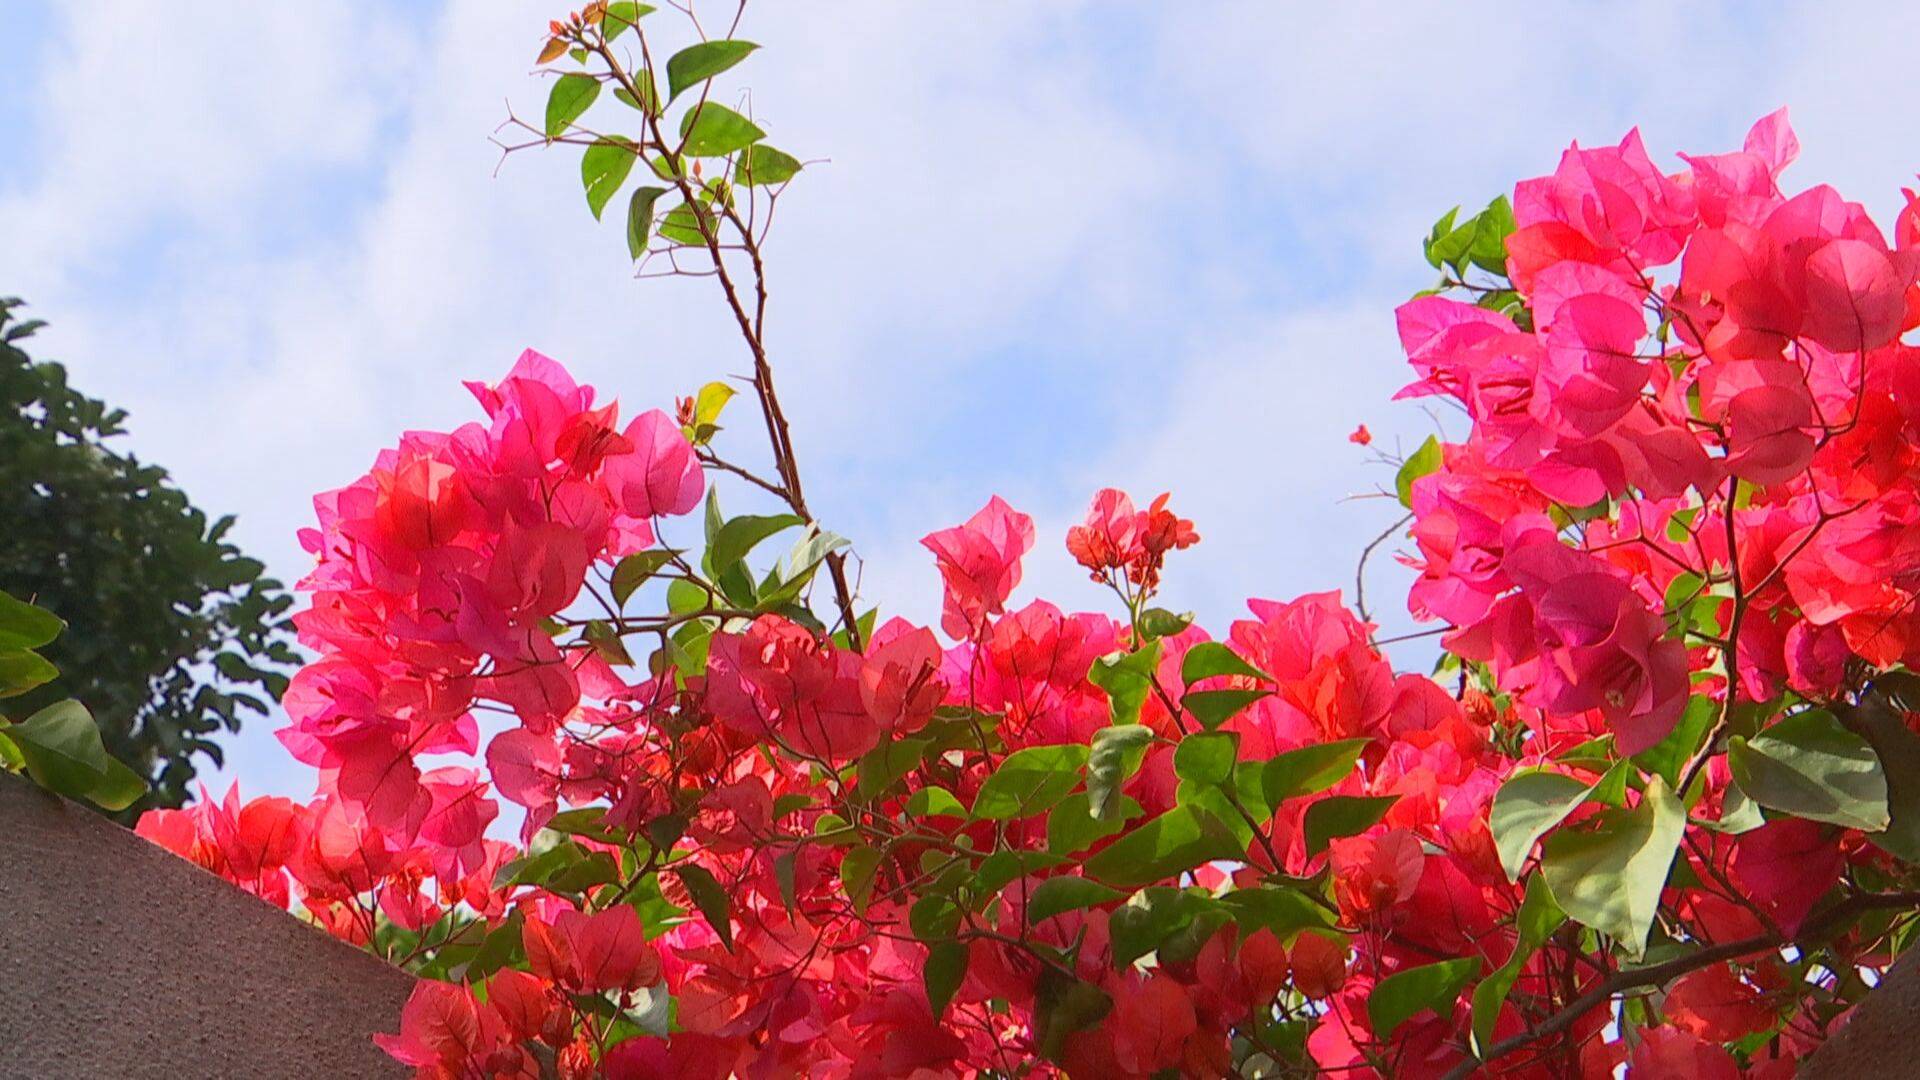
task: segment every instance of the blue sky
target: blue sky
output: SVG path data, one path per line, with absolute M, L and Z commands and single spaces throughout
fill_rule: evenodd
M 1411 448 L 1433 425 L 1420 411 L 1386 402 L 1406 376 L 1393 340 L 1391 307 L 1429 279 L 1417 242 L 1437 214 L 1548 170 L 1568 141 L 1606 142 L 1639 123 L 1656 156 L 1734 148 L 1752 119 L 1787 103 L 1806 147 L 1795 182 L 1831 181 L 1884 214 L 1920 162 L 1920 110 L 1912 109 L 1909 51 L 1920 17 L 1905 5 L 1756 5 L 1053 2 L 987 5 L 764 1 L 749 13 L 744 35 L 766 46 L 726 86 L 748 91 L 774 143 L 805 158 L 827 157 L 788 192 L 773 241 L 770 341 L 816 512 L 860 545 L 866 594 L 888 610 L 930 618 L 939 586 L 916 538 L 965 517 L 996 491 L 1037 518 L 1041 536 L 1022 595 L 1098 604 L 1060 545 L 1094 489 L 1111 483 L 1146 499 L 1166 488 L 1205 539 L 1173 564 L 1167 600 L 1224 627 L 1246 598 L 1350 587 L 1355 553 L 1397 515 L 1385 501 L 1348 499 L 1391 479 L 1344 438 L 1357 422 Z M 130 448 L 168 467 L 202 507 L 241 516 L 236 536 L 290 582 L 307 568 L 294 539 L 314 492 L 350 481 L 405 427 L 449 428 L 474 414 L 459 379 L 496 377 L 530 345 L 639 410 L 746 365 L 708 282 L 632 281 L 618 229 L 587 214 L 571 151 L 499 158 L 486 137 L 508 110 L 539 116 L 545 86 L 529 74 L 550 6 L 482 0 L 410 3 L 57 5 L 0 0 L 10 63 L 0 70 L 0 293 L 24 295 L 48 321 L 36 354 L 68 363 L 78 386 L 132 410 Z M 229 769 L 252 790 L 306 795 L 312 782 L 258 723 L 232 742 Z M 1397 571 L 1384 559 L 1371 580 L 1377 615 L 1402 628 Z

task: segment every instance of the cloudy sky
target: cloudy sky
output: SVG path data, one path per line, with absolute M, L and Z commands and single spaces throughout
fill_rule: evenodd
M 770 343 L 816 512 L 860 545 L 868 598 L 921 618 L 938 610 L 937 579 L 915 540 L 1001 493 L 1041 524 L 1025 593 L 1098 604 L 1060 543 L 1097 486 L 1172 492 L 1205 541 L 1175 561 L 1168 600 L 1224 625 L 1246 598 L 1351 586 L 1355 553 L 1397 515 L 1389 502 L 1349 499 L 1392 479 L 1344 436 L 1364 421 L 1386 447 L 1416 445 L 1434 421 L 1386 399 L 1405 379 L 1392 334 L 1392 306 L 1428 281 L 1418 237 L 1450 205 L 1478 206 L 1519 178 L 1547 171 L 1568 141 L 1610 142 L 1638 123 L 1657 156 L 1735 148 L 1751 120 L 1786 103 L 1807 149 L 1792 178 L 1833 182 L 1883 213 L 1920 163 L 1910 52 L 1920 21 L 1912 5 L 1598 4 L 1179 3 L 758 0 L 741 34 L 766 47 L 722 85 L 746 93 L 776 146 L 820 159 L 787 194 L 772 245 Z M 459 379 L 498 377 L 528 345 L 558 358 L 634 411 L 746 366 L 709 282 L 633 281 L 618 226 L 593 222 L 580 194 L 576 151 L 500 156 L 487 137 L 509 112 L 538 117 L 546 90 L 531 65 L 553 6 L 497 0 L 257 4 L 0 1 L 8 61 L 0 69 L 0 293 L 24 296 L 51 325 L 35 339 L 36 356 L 67 362 L 79 387 L 132 410 L 131 451 L 167 466 L 203 508 L 239 514 L 238 539 L 290 582 L 307 569 L 293 532 L 309 520 L 311 494 L 352 480 L 403 428 L 449 428 L 475 415 Z M 258 723 L 233 742 L 229 767 L 251 790 L 306 795 L 312 782 Z M 1385 562 L 1371 581 L 1384 623 L 1401 627 L 1395 571 Z

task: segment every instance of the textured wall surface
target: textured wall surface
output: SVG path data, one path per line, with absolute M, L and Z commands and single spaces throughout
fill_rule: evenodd
M 46 794 L 20 778 L 0 773 L 0 1077 L 45 1080 L 180 1078 L 385 1078 L 408 1073 L 371 1043 L 372 1032 L 394 1031 L 412 979 L 85 810 Z
M 1920 950 L 1912 950 L 1894 964 L 1876 990 L 1856 1007 L 1849 1021 L 1804 1063 L 1798 1075 L 1804 1080 L 1871 1080 L 1875 1078 L 1920 1078 Z

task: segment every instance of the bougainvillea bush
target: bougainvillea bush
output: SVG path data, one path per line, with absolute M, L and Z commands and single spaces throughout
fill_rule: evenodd
M 542 59 L 557 79 L 531 142 L 579 146 L 589 208 L 600 215 L 644 161 L 625 211 L 638 267 L 708 276 L 737 322 L 754 374 L 722 384 L 630 414 L 532 351 L 496 383 L 471 383 L 476 419 L 453 432 L 408 432 L 357 481 L 319 497 L 299 636 L 313 656 L 286 693 L 285 747 L 320 775 L 314 801 L 226 799 L 144 818 L 143 834 L 425 977 L 383 1047 L 426 1077 L 534 1076 L 543 1045 L 564 1077 L 1385 1076 L 1789 1076 L 1913 938 L 1920 836 L 1920 685 L 1905 667 L 1920 657 L 1920 356 L 1900 338 L 1920 323 L 1920 200 L 1886 233 L 1831 187 L 1782 188 L 1796 145 L 1783 113 L 1759 121 L 1741 149 L 1658 168 L 1635 133 L 1616 146 L 1579 148 L 1467 221 L 1443 218 L 1425 244 L 1441 283 L 1396 312 L 1417 396 L 1463 413 L 1461 441 L 1431 441 L 1397 465 L 1412 609 L 1443 649 L 1433 675 L 1392 670 L 1369 624 L 1332 592 L 1248 603 L 1244 618 L 1206 630 L 1158 601 L 1198 533 L 1170 501 L 1099 491 L 1083 524 L 1051 537 L 1000 498 L 924 539 L 938 626 L 889 617 L 860 594 L 849 548 L 809 512 L 766 346 L 763 246 L 774 200 L 803 169 L 747 116 L 709 99 L 754 46 L 714 27 L 658 64 L 641 5 L 611 3 L 555 23 Z M 1071 612 L 1020 590 L 1023 556 L 1060 542 L 1112 596 L 1099 612 Z M 729 515 L 721 491 L 768 512 Z

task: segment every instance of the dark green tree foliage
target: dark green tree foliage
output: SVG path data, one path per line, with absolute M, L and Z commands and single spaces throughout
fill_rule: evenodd
M 216 733 L 237 731 L 246 713 L 265 714 L 287 684 L 277 665 L 298 663 L 288 637 L 286 613 L 292 602 L 279 581 L 263 576 L 263 565 L 223 539 L 235 520 L 230 516 L 211 522 L 160 469 L 109 448 L 106 441 L 122 433 L 126 413 L 71 389 L 61 364 L 33 361 L 20 345 L 43 323 L 16 319 L 20 300 L 0 298 L 0 590 L 49 610 L 65 621 L 69 629 L 40 652 L 59 669 L 59 678 L 26 694 L 0 701 L 0 714 L 17 721 L 60 699 L 76 698 L 97 718 L 108 752 L 153 782 L 152 791 L 128 816 L 150 806 L 176 806 L 185 800 L 199 754 L 221 763 Z

